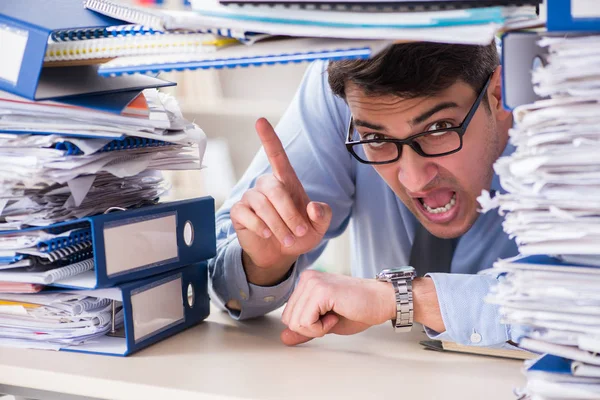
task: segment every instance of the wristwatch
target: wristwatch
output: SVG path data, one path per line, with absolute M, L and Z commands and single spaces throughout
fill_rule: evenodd
M 413 324 L 413 305 L 412 282 L 416 275 L 415 269 L 410 266 L 398 267 L 400 268 L 386 269 L 382 270 L 376 277 L 377 281 L 391 282 L 394 288 L 396 299 L 396 319 L 391 321 L 396 332 L 409 332 Z

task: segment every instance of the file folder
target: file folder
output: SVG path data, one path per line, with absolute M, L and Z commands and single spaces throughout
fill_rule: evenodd
M 82 344 L 60 349 L 64 351 L 119 356 L 126 356 L 193 326 L 207 318 L 210 312 L 210 301 L 208 293 L 208 270 L 206 262 L 192 264 L 171 272 L 146 279 L 125 283 L 113 288 L 82 292 L 87 296 L 113 299 L 113 305 L 122 303 L 123 328 L 113 330 L 106 335 Z
M 54 99 L 85 94 L 115 92 L 126 90 L 140 90 L 145 88 L 169 86 L 174 84 L 151 76 L 140 76 L 115 79 L 105 79 L 97 76 L 97 66 L 90 66 L 55 68 L 43 68 L 43 62 L 49 37 L 55 31 L 70 29 L 77 29 L 107 27 L 113 25 L 124 25 L 123 21 L 97 14 L 84 8 L 80 1 L 68 0 L 20 0 L 0 2 L 0 52 L 2 59 L 0 66 L 0 90 L 14 93 L 32 100 Z
M 7 231 L 2 234 L 17 234 L 41 229 L 49 233 L 74 231 L 69 237 L 60 237 L 55 240 L 38 244 L 38 250 L 49 253 L 49 259 L 53 260 L 54 256 L 71 257 L 68 262 L 74 263 L 93 257 L 94 268 L 74 276 L 58 280 L 52 286 L 76 289 L 90 289 L 110 287 L 120 283 L 163 273 L 184 266 L 212 258 L 216 253 L 215 220 L 214 200 L 211 196 L 194 199 L 160 204 L 123 211 L 116 211 L 43 227 L 26 228 L 19 231 Z
M 571 31 L 596 32 L 600 31 L 600 8 L 597 0 L 548 0 L 547 5 L 547 28 L 548 32 L 560 32 Z
M 512 110 L 518 106 L 532 103 L 543 98 L 535 93 L 532 81 L 532 72 L 537 66 L 545 64 L 548 56 L 547 48 L 540 47 L 537 43 L 540 39 L 539 35 L 534 32 L 509 32 L 502 36 L 502 77 L 503 105 L 505 109 Z

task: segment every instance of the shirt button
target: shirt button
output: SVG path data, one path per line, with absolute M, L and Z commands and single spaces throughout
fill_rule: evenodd
M 482 336 L 478 333 L 472 333 L 470 337 L 470 341 L 473 343 L 480 343 L 482 339 Z
M 243 290 L 240 290 L 240 296 L 243 300 L 247 300 L 248 298 L 247 292 L 246 294 Z
M 275 296 L 267 296 L 263 298 L 264 301 L 268 303 L 273 302 L 275 300 Z

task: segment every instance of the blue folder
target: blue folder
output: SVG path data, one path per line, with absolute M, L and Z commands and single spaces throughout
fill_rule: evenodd
M 122 211 L 116 211 L 66 222 L 59 223 L 43 228 L 38 227 L 2 232 L 0 236 L 7 234 L 15 234 L 42 229 L 49 233 L 73 232 L 67 237 L 61 237 L 41 243 L 38 249 L 58 258 L 67 256 L 68 264 L 73 264 L 88 258 L 94 258 L 94 269 L 53 283 L 53 286 L 76 289 L 90 289 L 111 287 L 117 284 L 166 272 L 187 265 L 200 262 L 213 257 L 216 253 L 214 200 L 211 196 L 187 200 L 160 204 Z
M 210 312 L 210 301 L 208 293 L 208 276 L 207 263 L 192 264 L 165 274 L 122 284 L 114 288 L 104 289 L 97 296 L 122 303 L 122 312 L 124 325 L 121 329 L 117 327 L 106 335 L 83 344 L 60 349 L 66 351 L 118 356 L 126 356 L 193 326 L 207 318 Z M 94 296 L 94 291 L 85 291 L 81 293 L 88 296 Z
M 589 32 L 600 32 L 600 9 L 599 5 L 596 1 L 588 2 L 573 0 L 548 0 L 547 5 L 547 30 L 550 32 L 566 32 L 570 31 Z
M 52 32 L 59 30 L 106 27 L 114 25 L 124 25 L 123 21 L 100 15 L 84 8 L 80 0 L 19 0 L 19 1 L 0 1 L 0 53 L 2 57 L 0 68 L 0 89 L 34 100 L 54 99 L 85 94 L 115 92 L 173 85 L 169 82 L 149 76 L 121 77 L 117 79 L 104 79 L 97 76 L 97 66 L 59 67 L 43 68 L 43 64 L 47 43 Z

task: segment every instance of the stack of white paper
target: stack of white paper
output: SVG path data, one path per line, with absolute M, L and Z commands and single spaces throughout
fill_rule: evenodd
M 505 274 L 489 297 L 489 301 L 500 305 L 503 321 L 513 325 L 513 332 L 523 331 L 519 345 L 531 351 L 549 354 L 528 367 L 528 382 L 525 393 L 535 398 L 600 398 L 600 356 L 600 259 L 600 112 L 600 36 L 584 36 L 570 38 L 546 37 L 539 44 L 549 47 L 549 63 L 533 72 L 535 91 L 551 98 L 517 108 L 514 112 L 516 127 L 510 131 L 510 141 L 517 147 L 513 155 L 500 159 L 494 166 L 507 193 L 490 198 L 486 192 L 479 198 L 484 211 L 497 207 L 505 215 L 504 230 L 516 239 L 521 255 L 513 259 L 497 261 L 495 268 Z
M 76 345 L 104 335 L 120 327 L 123 323 L 122 308 L 121 303 L 115 304 L 113 316 L 113 300 L 106 298 L 100 298 L 87 296 L 81 292 L 73 293 L 58 293 L 45 294 L 39 293 L 34 295 L 0 294 L 0 345 L 57 350 L 70 345 Z
M 7 94 L 0 94 L 0 131 L 17 133 L 0 133 L 0 231 L 32 226 L 42 226 L 104 212 L 111 207 L 127 208 L 155 200 L 167 189 L 160 176 L 152 171 L 165 170 L 200 169 L 207 138 L 201 129 L 183 119 L 176 103 L 173 99 L 152 89 L 143 92 L 148 106 L 147 111 L 135 109 L 121 115 L 46 102 L 38 103 L 18 100 Z

